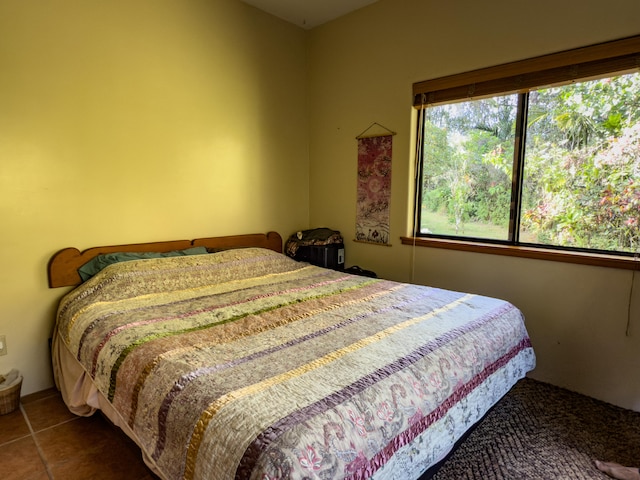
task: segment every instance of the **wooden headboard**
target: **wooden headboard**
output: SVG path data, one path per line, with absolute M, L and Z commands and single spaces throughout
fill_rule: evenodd
M 48 265 L 49 288 L 80 285 L 81 281 L 77 269 L 88 261 L 100 254 L 119 252 L 165 252 L 199 246 L 215 249 L 225 249 L 255 247 L 267 248 L 282 254 L 282 237 L 276 232 L 272 231 L 265 234 L 253 234 L 217 237 L 202 238 L 191 240 L 181 240 L 95 247 L 80 252 L 77 248 L 70 247 L 59 251 L 53 255 Z

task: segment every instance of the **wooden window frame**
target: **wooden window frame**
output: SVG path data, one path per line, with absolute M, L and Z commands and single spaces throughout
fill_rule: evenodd
M 500 94 L 523 93 L 539 88 L 565 84 L 597 78 L 607 75 L 640 71 L 640 35 L 500 65 L 415 83 L 413 87 L 413 105 L 417 110 L 429 106 L 481 98 Z M 401 237 L 402 244 L 408 245 L 502 255 L 634 270 L 640 270 L 640 260 L 637 255 L 597 253 L 542 246 L 524 246 L 505 243 L 495 243 L 488 241 L 464 239 L 450 239 L 414 235 Z M 421 184 L 418 175 L 416 189 Z M 413 225 L 414 233 L 419 226 Z
M 570 83 L 574 81 L 600 77 L 606 74 L 640 69 L 640 35 L 632 37 L 528 59 L 415 83 L 413 87 L 414 107 L 419 108 L 426 106 L 452 102 L 458 100 L 475 99 L 499 94 L 522 93 L 540 87 Z

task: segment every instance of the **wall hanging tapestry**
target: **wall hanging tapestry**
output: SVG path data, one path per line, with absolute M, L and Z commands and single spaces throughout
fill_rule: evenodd
M 383 127 L 388 133 L 372 135 L 364 135 L 372 126 L 380 124 L 374 123 L 356 138 L 358 142 L 358 174 L 356 224 L 356 236 L 355 241 L 385 245 L 389 245 L 390 229 L 390 210 L 392 159 L 392 139 L 395 133 Z

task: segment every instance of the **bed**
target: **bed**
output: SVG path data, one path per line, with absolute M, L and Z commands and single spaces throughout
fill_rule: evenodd
M 88 416 L 99 410 L 138 444 L 146 463 L 161 479 L 417 479 L 449 453 L 455 443 L 536 364 L 521 312 L 506 300 L 349 274 L 298 262 L 282 254 L 282 237 L 272 233 L 93 248 L 83 252 L 69 247 L 52 256 L 48 270 L 50 287 L 74 286 L 59 302 L 52 348 L 54 378 L 70 411 Z M 82 278 L 78 271 L 104 257 L 108 259 Z M 143 252 L 162 252 L 148 259 Z

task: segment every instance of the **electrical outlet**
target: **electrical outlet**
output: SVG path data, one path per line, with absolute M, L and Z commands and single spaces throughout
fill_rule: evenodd
M 4 335 L 0 336 L 0 357 L 1 355 L 5 355 L 7 354 L 6 339 Z

